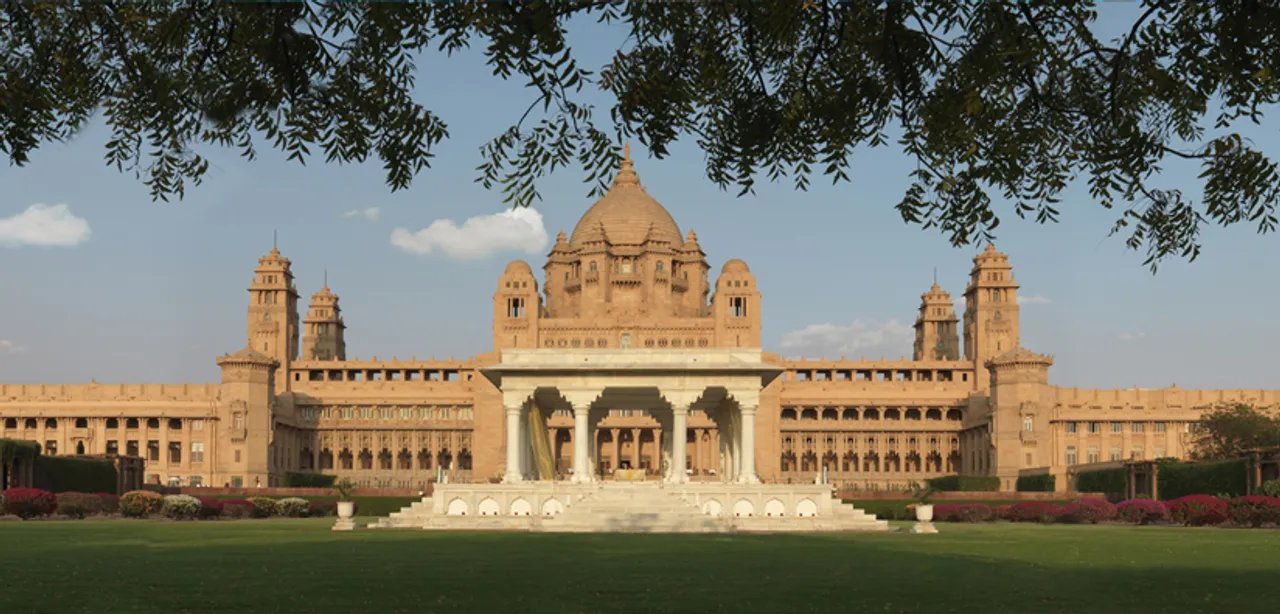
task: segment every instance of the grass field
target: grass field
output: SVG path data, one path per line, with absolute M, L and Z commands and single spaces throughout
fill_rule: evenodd
M 331 519 L 170 523 L 153 521 L 0 522 L 0 612 L 558 612 L 921 612 L 1068 612 L 1080 614 L 1162 612 L 1246 613 L 1275 611 L 1276 578 L 1280 576 L 1280 531 L 1004 524 L 940 525 L 940 535 L 883 534 L 718 536 L 640 535 L 561 535 L 522 533 L 330 532 Z

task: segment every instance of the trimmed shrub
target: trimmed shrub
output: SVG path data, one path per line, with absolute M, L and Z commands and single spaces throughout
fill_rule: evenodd
M 198 498 L 200 505 L 199 519 L 210 519 L 219 517 L 223 513 L 224 507 L 224 502 L 220 500 L 212 498 Z
M 1140 498 L 1124 501 L 1116 505 L 1117 518 L 1122 521 L 1134 524 L 1145 525 L 1155 522 L 1163 522 L 1168 520 L 1168 508 L 1161 502 L 1145 498 Z
M 1227 502 L 1217 497 L 1206 495 L 1190 495 L 1166 502 L 1170 519 L 1174 522 L 1190 526 L 1204 526 L 1221 524 L 1227 520 Z
M 23 519 L 27 519 L 51 515 L 57 508 L 57 501 L 53 493 L 41 489 L 29 488 L 9 488 L 3 492 L 3 509 L 5 513 L 14 515 Z
M 265 497 L 250 497 L 246 500 L 253 505 L 255 509 L 254 517 L 259 518 L 265 518 L 278 514 L 277 501 L 273 499 Z
M 163 504 L 161 512 L 165 517 L 175 520 L 189 520 L 197 518 L 200 514 L 201 510 L 201 505 L 199 500 L 193 496 L 180 494 L 176 495 L 163 496 Z
M 991 492 L 998 491 L 1000 486 L 999 477 L 950 475 L 926 480 L 928 484 L 940 491 L 947 492 Z
M 1021 476 L 1017 479 L 1016 486 L 1016 490 L 1020 492 L 1054 492 L 1056 488 L 1056 480 L 1054 476 L 1050 474 L 1041 474 L 1043 475 L 1025 476 Z
M 283 487 L 290 488 L 330 488 L 334 486 L 337 476 L 309 473 L 285 472 L 283 476 Z
M 276 514 L 281 516 L 295 518 L 307 516 L 310 506 L 310 502 L 305 499 L 294 497 L 289 497 L 275 502 Z
M 1084 498 L 1062 506 L 1058 518 L 1060 522 L 1072 523 L 1095 524 L 1099 521 L 1117 518 L 1117 510 L 1116 506 L 1103 499 L 1093 498 Z
M 95 515 L 101 513 L 103 508 L 102 500 L 97 495 L 73 492 L 65 492 L 56 494 L 57 508 L 58 514 L 71 518 L 82 519 L 88 515 Z
M 257 510 L 253 503 L 243 499 L 231 499 L 222 501 L 222 514 L 228 518 L 239 519 L 255 517 Z
M 97 493 L 96 496 L 100 499 L 102 506 L 102 512 L 108 515 L 117 513 L 119 509 L 120 496 L 110 493 Z
M 940 504 L 934 506 L 934 520 L 944 522 L 968 522 L 972 523 L 990 521 L 993 516 L 992 510 L 988 505 L 977 503 L 966 503 L 962 504 Z
M 1052 522 L 1061 512 L 1061 506 L 1054 504 L 1038 501 L 1028 501 L 1012 504 L 1009 508 L 1009 520 L 1016 522 Z
M 1280 479 L 1276 479 L 1272 480 L 1268 480 L 1261 485 L 1260 491 L 1262 495 L 1272 497 L 1280 497 Z
M 310 501 L 309 515 L 315 517 L 322 517 L 337 516 L 337 501 L 333 500 L 325 500 L 321 501 Z M 353 501 L 353 515 L 359 513 L 359 504 Z M 910 517 L 914 519 L 914 514 Z
M 1011 505 L 1002 505 L 992 508 L 993 518 L 997 520 L 1003 520 L 1008 521 L 1012 520 Z
M 118 484 L 114 460 L 41 455 L 35 459 L 33 470 L 33 485 L 54 493 L 65 492 L 93 493 L 98 492 L 115 492 Z
M 1240 526 L 1259 527 L 1265 524 L 1280 524 L 1280 498 L 1265 496 L 1246 496 L 1232 499 L 1227 504 L 1227 517 L 1232 523 Z
M 1113 468 L 1079 473 L 1076 482 L 1076 490 L 1083 492 L 1103 493 L 1111 499 L 1122 497 L 1127 490 L 1128 480 L 1128 470 L 1124 468 Z
M 158 493 L 142 490 L 126 492 L 119 500 L 119 510 L 122 515 L 132 518 L 144 518 L 161 512 L 164 502 L 164 497 Z
M 1244 496 L 1247 491 L 1248 476 L 1247 463 L 1243 458 L 1220 462 L 1185 463 L 1173 461 L 1159 463 L 1158 488 L 1160 498 L 1168 501 L 1192 495 L 1207 493 L 1223 493 L 1233 497 Z

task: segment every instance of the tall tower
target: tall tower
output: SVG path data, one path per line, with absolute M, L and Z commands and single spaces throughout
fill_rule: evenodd
M 524 261 L 517 260 L 509 263 L 499 281 L 499 286 L 494 295 L 494 311 L 493 320 L 494 350 L 499 351 L 505 348 L 536 348 L 538 337 L 538 321 L 543 311 L 537 283 L 530 266 Z
M 1015 281 L 1007 255 L 996 251 L 994 245 L 988 244 L 984 251 L 975 257 L 970 279 L 965 290 L 964 339 L 966 360 L 974 361 L 978 390 L 987 390 L 991 385 L 986 362 L 1017 347 L 1020 341 L 1019 310 L 1017 299 L 1018 285 Z
M 761 295 L 756 285 L 756 279 L 743 260 L 732 259 L 726 262 L 717 281 L 717 289 L 711 300 L 716 333 L 715 345 L 719 347 L 752 348 L 761 348 Z
M 298 295 L 296 290 L 289 260 L 281 256 L 277 248 L 273 246 L 269 254 L 259 259 L 254 278 L 249 289 L 250 301 L 248 310 L 247 335 L 248 347 L 279 362 L 274 375 L 276 393 L 288 391 L 288 372 L 290 363 L 298 358 L 299 336 Z
M 921 302 L 919 314 L 914 325 L 915 331 L 914 360 L 958 360 L 960 356 L 958 322 L 950 295 L 941 289 L 935 281 L 930 290 L 921 296 Z
M 338 296 L 330 291 L 326 281 L 321 290 L 312 296 L 307 316 L 303 321 L 305 328 L 305 334 L 303 338 L 302 360 L 346 360 L 345 349 L 345 324 L 341 316 Z

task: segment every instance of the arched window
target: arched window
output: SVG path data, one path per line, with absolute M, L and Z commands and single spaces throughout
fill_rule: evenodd
M 657 261 L 655 267 L 655 271 L 658 272 L 662 272 L 664 266 L 662 261 Z
M 45 422 L 45 429 L 57 429 L 57 420 L 53 418 L 48 418 Z
M 182 423 L 181 419 L 175 419 L 177 418 L 168 420 L 168 428 L 172 430 L 182 430 Z
M 589 272 L 593 272 L 591 273 L 597 272 L 597 265 L 596 261 L 590 261 L 589 264 Z
M 106 429 L 119 429 L 119 424 L 118 419 L 114 418 L 108 418 L 106 421 Z
M 17 419 L 13 418 L 6 418 L 4 425 L 6 429 L 17 429 Z
M 139 423 L 138 419 L 134 418 L 126 419 L 126 429 L 136 429 L 139 427 Z
M 75 421 L 75 428 L 79 429 L 83 429 L 88 428 L 88 424 L 87 419 L 83 418 L 76 418 Z
M 781 415 L 781 420 L 797 420 L 797 415 L 795 409 L 791 408 L 786 408 L 782 410 Z
M 155 418 L 149 418 L 147 421 L 147 429 L 158 429 L 160 426 L 159 419 Z

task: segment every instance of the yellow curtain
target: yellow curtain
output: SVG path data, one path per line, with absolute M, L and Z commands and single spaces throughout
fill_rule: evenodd
M 534 466 L 540 480 L 553 480 L 555 468 L 554 463 L 554 456 L 552 450 L 546 422 L 546 414 L 534 404 L 528 413 L 530 439 L 534 460 Z

